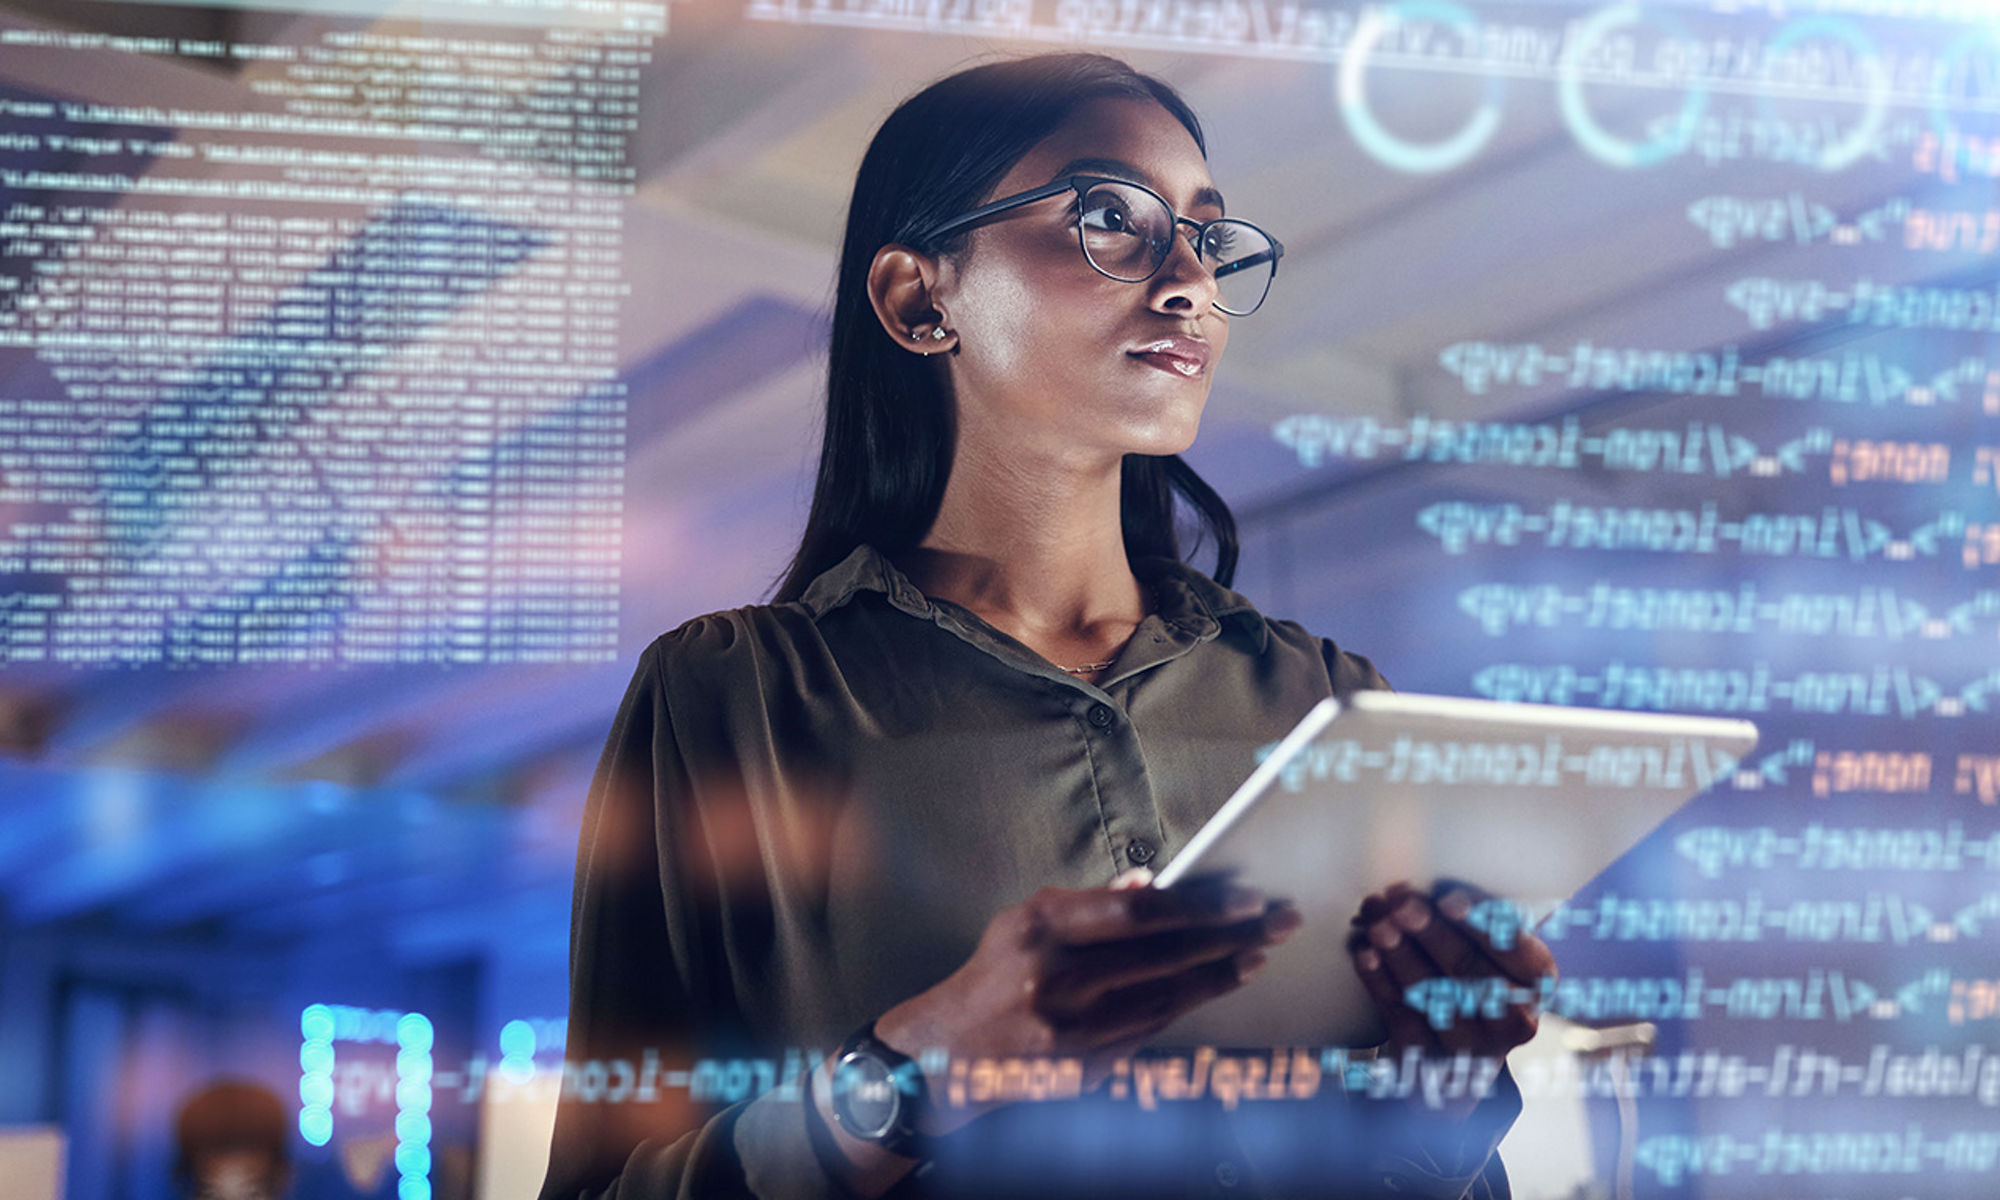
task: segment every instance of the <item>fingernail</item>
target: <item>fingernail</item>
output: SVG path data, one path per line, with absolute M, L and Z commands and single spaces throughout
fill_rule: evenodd
M 1402 943 L 1402 934 L 1392 922 L 1385 920 L 1375 923 L 1369 930 L 1369 936 L 1374 945 L 1384 952 L 1396 949 Z
M 1356 961 L 1361 969 L 1369 971 L 1379 970 L 1381 963 L 1380 956 L 1371 948 L 1364 947 L 1356 953 Z
M 1270 935 L 1280 939 L 1287 937 L 1303 924 L 1303 917 L 1295 908 L 1284 906 L 1273 910 L 1265 916 L 1266 931 Z
M 1114 889 L 1138 888 L 1149 885 L 1154 877 L 1153 872 L 1147 867 L 1133 867 L 1121 873 L 1112 880 L 1109 886 Z
M 1261 970 L 1267 960 L 1267 956 L 1261 951 L 1251 950 L 1237 955 L 1234 960 L 1235 969 L 1239 983 L 1245 981 Z
M 1429 906 L 1415 897 L 1407 900 L 1396 909 L 1393 915 L 1395 922 L 1403 929 L 1411 933 L 1418 933 L 1427 927 L 1431 919 Z
M 1460 889 L 1449 890 L 1438 902 L 1436 907 L 1452 920 L 1464 920 L 1472 909 L 1472 899 L 1468 893 Z

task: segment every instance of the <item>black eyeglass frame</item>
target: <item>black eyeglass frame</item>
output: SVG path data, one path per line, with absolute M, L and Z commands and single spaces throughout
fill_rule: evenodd
M 936 226 L 922 235 L 922 240 L 930 243 L 1010 210 L 1068 192 L 1075 192 L 1080 207 L 1090 189 L 1107 183 L 1135 188 L 1155 198 L 1172 218 L 1176 232 L 1182 224 L 1194 228 L 1197 259 L 1203 258 L 1200 247 L 1209 229 L 1222 223 L 1247 227 L 1270 244 L 1269 254 L 1253 254 L 1231 263 L 1217 264 L 1212 273 L 1217 278 L 1269 262 L 1272 281 L 1284 249 L 1279 240 L 1251 222 L 1227 216 L 1200 223 L 1175 212 L 1171 203 L 1153 189 L 1126 178 L 1079 174 L 1060 178 L 1039 187 L 989 202 Z M 1132 279 L 1117 275 L 1098 264 L 1091 256 L 1084 238 L 1081 210 L 1076 223 L 1078 244 L 1087 263 L 1100 274 L 1119 282 L 1138 283 L 1151 279 L 1165 264 L 1172 251 L 1163 254 L 1147 274 Z M 1239 312 L 1223 306 L 1218 295 L 1215 307 L 1229 316 L 1247 316 L 1259 309 L 1270 291 L 1268 282 L 1264 293 L 1252 307 Z

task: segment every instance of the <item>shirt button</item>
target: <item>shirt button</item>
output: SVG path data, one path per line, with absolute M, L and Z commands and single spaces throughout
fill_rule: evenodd
M 1156 851 L 1152 845 L 1143 839 L 1134 839 L 1128 843 L 1126 853 L 1129 861 L 1136 865 L 1143 866 L 1150 862 L 1155 856 Z
M 1239 1181 L 1239 1175 L 1236 1165 L 1232 1162 L 1224 1160 L 1217 1163 L 1214 1172 L 1217 1183 L 1224 1188 L 1234 1188 Z
M 1096 704 L 1087 712 L 1087 721 L 1096 728 L 1102 730 L 1110 727 L 1116 716 L 1108 705 Z

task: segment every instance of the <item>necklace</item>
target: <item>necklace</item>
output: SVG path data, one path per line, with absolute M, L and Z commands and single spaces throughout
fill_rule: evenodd
M 1073 666 L 1054 664 L 1058 670 L 1065 673 L 1079 676 L 1092 674 L 1110 668 L 1117 660 L 1113 659 Z M 1146 593 L 1151 602 L 1150 606 L 1142 613 L 1141 624 L 1147 615 L 1159 608 L 1157 593 L 1149 588 Z M 1120 652 L 1136 635 L 1139 624 L 1135 624 L 1132 630 L 1120 644 Z
M 1055 664 L 1060 671 L 1071 674 L 1080 675 L 1088 674 L 1109 668 L 1115 660 L 1107 660 L 1102 662 L 1085 664 L 1077 666 L 1066 666 Z

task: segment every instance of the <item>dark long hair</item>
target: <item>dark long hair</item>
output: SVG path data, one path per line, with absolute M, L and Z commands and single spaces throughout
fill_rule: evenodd
M 813 501 L 802 541 L 774 595 L 778 602 L 798 599 L 812 580 L 865 542 L 890 555 L 916 547 L 936 519 L 952 465 L 955 420 L 927 360 L 895 345 L 874 314 L 866 284 L 873 258 L 884 245 L 901 244 L 928 253 L 950 253 L 959 239 L 925 239 L 924 232 L 975 206 L 1012 166 L 1086 101 L 1113 98 L 1156 101 L 1185 126 L 1205 155 L 1205 143 L 1196 115 L 1170 86 L 1108 56 L 1059 54 L 989 63 L 941 79 L 904 102 L 884 121 L 863 158 L 850 204 L 838 273 L 830 343 L 827 415 Z M 1180 457 L 1127 454 L 1121 472 L 1122 535 L 1128 557 L 1182 557 L 1175 522 L 1177 497 L 1186 502 L 1217 550 L 1216 581 L 1231 582 L 1239 549 L 1235 521 L 1225 502 Z

